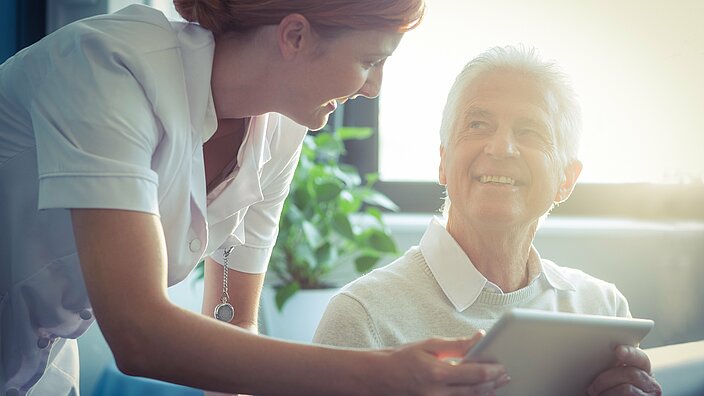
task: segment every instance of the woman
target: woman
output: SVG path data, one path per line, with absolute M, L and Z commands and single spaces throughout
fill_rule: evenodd
M 384 62 L 397 46 L 404 32 L 418 25 L 424 9 L 423 0 L 266 0 L 179 0 L 174 4 L 188 23 L 168 22 L 160 12 L 136 4 L 114 14 L 82 20 L 53 33 L 0 66 L 0 220 L 3 230 L 0 247 L 2 273 L 0 286 L 2 333 L 0 377 L 5 394 L 77 394 L 78 363 L 75 340 L 96 318 L 122 372 L 215 391 L 266 394 L 475 394 L 492 389 L 503 368 L 448 364 L 438 357 L 463 355 L 474 340 L 431 340 L 389 351 L 351 351 L 293 344 L 258 336 L 241 328 L 255 331 L 257 302 L 267 263 L 275 240 L 280 212 L 297 160 L 305 128 L 320 129 L 337 105 L 358 96 L 374 97 L 378 94 Z M 191 313 L 169 303 L 165 287 L 183 280 L 202 257 L 206 258 L 205 316 Z

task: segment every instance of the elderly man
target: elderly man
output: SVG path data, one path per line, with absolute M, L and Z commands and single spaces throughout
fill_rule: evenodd
M 569 197 L 583 166 L 577 158 L 580 118 L 579 107 L 565 77 L 551 64 L 541 61 L 533 50 L 510 47 L 496 47 L 473 59 L 458 76 L 449 94 L 440 131 L 441 138 L 439 180 L 447 189 L 447 200 L 444 210 L 446 222 L 432 221 L 417 247 L 412 248 L 396 261 L 347 285 L 331 301 L 316 333 L 314 342 L 351 347 L 388 347 L 435 336 L 466 336 L 474 330 L 488 329 L 509 309 L 517 307 L 556 311 L 628 317 L 630 313 L 626 299 L 613 285 L 574 269 L 562 267 L 540 257 L 532 243 L 541 220 L 553 207 Z M 621 364 L 601 374 L 589 388 L 590 395 L 630 395 L 661 394 L 660 387 L 649 373 L 651 363 L 639 348 L 619 346 L 614 353 Z

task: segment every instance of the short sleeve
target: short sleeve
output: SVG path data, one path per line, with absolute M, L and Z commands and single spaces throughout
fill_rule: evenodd
M 367 311 L 359 301 L 341 292 L 332 298 L 320 322 L 313 338 L 314 343 L 343 347 L 360 348 L 381 348 L 381 343 L 374 328 L 373 322 Z
M 53 54 L 53 62 L 39 86 L 30 108 L 30 114 L 36 138 L 39 180 L 39 208 L 110 208 L 140 211 L 158 214 L 157 175 L 151 168 L 152 155 L 159 140 L 159 125 L 139 77 L 146 75 L 147 64 L 140 54 L 131 50 L 129 46 L 103 33 L 87 33 L 83 32 L 58 43 Z

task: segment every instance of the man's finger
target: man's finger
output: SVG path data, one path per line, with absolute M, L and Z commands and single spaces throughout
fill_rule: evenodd
M 631 346 L 621 345 L 616 348 L 615 353 L 618 360 L 622 362 L 624 365 L 636 367 L 644 371 L 649 374 L 651 374 L 651 364 L 649 358 L 645 352 L 639 348 Z

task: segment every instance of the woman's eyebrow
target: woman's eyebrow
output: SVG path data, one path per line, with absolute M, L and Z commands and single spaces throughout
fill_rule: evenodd
M 392 54 L 392 52 L 382 51 L 373 51 L 375 52 L 370 52 L 365 54 L 366 56 L 378 58 L 387 58 L 391 56 Z

